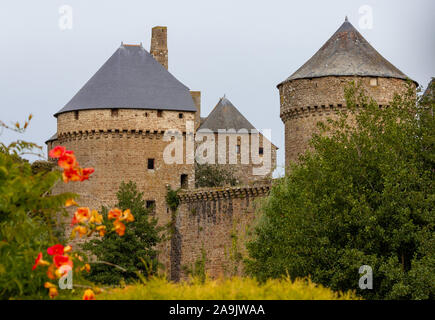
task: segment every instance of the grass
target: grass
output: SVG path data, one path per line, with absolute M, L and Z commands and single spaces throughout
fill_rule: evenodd
M 351 292 L 344 293 L 336 292 L 322 286 L 314 284 L 309 280 L 298 279 L 292 282 L 288 279 L 276 280 L 269 280 L 262 284 L 251 278 L 243 277 L 236 277 L 229 279 L 211 280 L 207 279 L 203 284 L 198 279 L 190 281 L 185 281 L 177 283 L 170 282 L 162 278 L 156 277 L 134 285 L 129 285 L 123 288 L 115 288 L 97 295 L 97 300 L 211 300 L 283 300 L 351 300 L 360 299 L 355 293 Z

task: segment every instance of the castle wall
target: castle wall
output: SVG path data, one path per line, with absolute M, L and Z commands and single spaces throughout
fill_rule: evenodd
M 248 238 L 248 231 L 255 220 L 255 212 L 261 200 L 269 193 L 270 185 L 259 185 L 254 187 L 210 188 L 191 190 L 179 194 L 181 202 L 176 215 L 174 247 L 171 267 L 173 279 L 186 279 L 195 262 L 200 261 L 205 254 L 205 267 L 207 274 L 214 278 L 224 275 L 240 275 L 243 271 L 241 257 L 246 255 L 245 244 Z
M 287 166 L 292 161 L 296 161 L 299 154 L 303 153 L 308 147 L 308 143 L 313 133 L 317 132 L 316 124 L 329 118 L 337 118 L 337 111 L 345 107 L 346 103 L 344 95 L 344 87 L 351 81 L 361 83 L 362 87 L 366 90 L 367 94 L 375 99 L 379 105 L 385 106 L 390 105 L 395 93 L 404 93 L 406 90 L 406 83 L 404 80 L 392 78 L 379 78 L 354 76 L 342 77 L 329 76 L 329 77 L 314 78 L 308 79 L 299 79 L 286 82 L 279 86 L 280 100 L 281 107 L 280 114 L 281 118 L 285 125 L 285 162 Z M 377 85 L 371 86 L 369 81 L 377 79 Z

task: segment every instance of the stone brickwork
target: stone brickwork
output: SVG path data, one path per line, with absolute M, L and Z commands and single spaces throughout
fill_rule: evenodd
M 175 273 L 172 278 L 179 279 L 187 279 L 190 270 L 196 261 L 202 259 L 203 251 L 205 255 L 205 270 L 212 277 L 218 277 L 224 275 L 240 275 L 243 271 L 243 266 L 239 258 L 246 255 L 245 243 L 248 238 L 248 231 L 255 220 L 255 212 L 262 198 L 269 194 L 270 185 L 260 185 L 248 187 L 212 188 L 190 190 L 180 193 L 180 205 L 176 213 L 175 230 L 176 239 L 173 243 L 175 247 L 173 252 L 179 256 L 173 258 L 171 268 Z
M 152 33 L 151 42 L 150 53 L 154 58 L 157 61 L 161 64 L 168 70 L 168 58 L 167 35 L 167 27 L 163 26 L 157 26 L 152 28 Z
M 317 123 L 325 120 L 329 118 L 335 118 L 338 110 L 343 109 L 346 105 L 344 94 L 344 88 L 351 80 L 361 84 L 366 91 L 368 96 L 373 97 L 379 105 L 385 106 L 390 105 L 395 93 L 404 93 L 407 89 L 405 80 L 393 78 L 378 78 L 370 77 L 350 76 L 344 77 L 329 76 L 320 78 L 300 79 L 288 81 L 278 86 L 280 97 L 280 116 L 285 126 L 285 161 L 286 165 L 293 161 L 297 160 L 299 154 L 307 150 L 309 141 L 313 133 L 317 132 Z

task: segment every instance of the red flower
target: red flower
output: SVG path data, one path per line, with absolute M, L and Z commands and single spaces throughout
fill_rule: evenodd
M 49 263 L 48 262 L 43 260 L 42 258 L 43 258 L 42 252 L 40 252 L 35 260 L 35 263 L 33 267 L 32 266 L 32 270 L 34 270 L 38 267 L 36 266 L 43 265 L 49 265 Z
M 53 246 L 48 248 L 47 251 L 48 254 L 51 255 L 63 255 L 64 253 L 64 246 L 60 244 L 57 244 Z
M 71 265 L 72 263 L 72 262 L 68 256 L 59 255 L 55 255 L 57 256 L 54 256 L 53 261 L 57 268 L 61 267 L 63 265 Z
M 81 181 L 88 180 L 90 175 L 95 171 L 94 168 L 83 168 L 82 173 L 80 180 Z
M 59 158 L 65 154 L 66 148 L 62 146 L 56 146 L 56 147 L 51 150 L 50 149 L 49 156 L 52 158 Z

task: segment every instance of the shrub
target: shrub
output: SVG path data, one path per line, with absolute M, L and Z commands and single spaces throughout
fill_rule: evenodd
M 98 300 L 207 300 L 289 300 L 342 300 L 359 299 L 353 292 L 342 293 L 333 291 L 324 287 L 316 285 L 308 280 L 303 280 L 299 279 L 293 282 L 288 279 L 276 280 L 278 279 L 271 280 L 261 283 L 251 278 L 237 278 L 201 281 L 196 279 L 191 282 L 183 282 L 173 283 L 161 278 L 152 277 L 152 278 L 142 283 L 125 287 L 126 288 L 113 289 L 98 296 Z
M 238 180 L 234 177 L 234 172 L 235 171 L 221 165 L 215 164 L 200 164 L 195 161 L 195 185 L 197 188 L 206 187 L 220 187 L 228 185 L 233 186 L 238 185 Z
M 0 143 L 0 299 L 7 299 L 22 296 L 38 298 L 47 297 L 46 290 L 43 285 L 46 280 L 45 274 L 32 272 L 32 267 L 39 252 L 44 250 L 57 240 L 54 231 L 56 222 L 54 218 L 57 213 L 62 211 L 66 199 L 74 196 L 70 194 L 50 195 L 50 191 L 53 186 L 60 178 L 60 171 L 42 172 L 34 174 L 28 161 L 22 160 L 20 155 L 27 152 L 32 152 L 40 150 L 35 144 L 18 140 L 8 145 Z M 21 132 L 25 129 L 17 124 L 15 131 Z M 11 129 L 1 122 L 0 126 Z
M 435 218 L 432 210 L 435 206 L 434 185 L 434 134 L 433 99 L 430 106 L 416 107 L 416 100 L 411 89 L 407 95 L 395 97 L 389 108 L 381 108 L 352 84 L 346 91 L 347 111 L 340 114 L 338 119 L 321 125 L 324 134 L 314 136 L 312 142 L 313 151 L 301 156 L 299 164 L 293 164 L 287 177 L 273 187 L 270 196 L 265 203 L 255 233 L 255 240 L 247 244 L 251 259 L 246 262 L 249 273 L 262 280 L 279 277 L 287 272 L 293 278 L 311 276 L 313 281 L 337 290 L 357 289 L 360 294 L 367 298 L 386 299 L 435 299 L 435 237 L 434 228 Z M 358 290 L 359 267 L 363 265 L 370 265 L 373 270 L 373 290 Z M 349 117 L 354 117 L 354 125 L 349 125 Z
M 126 230 L 122 238 L 118 237 L 114 234 L 109 234 L 102 238 L 93 239 L 82 245 L 83 249 L 95 256 L 98 261 L 91 262 L 92 268 L 87 278 L 98 283 L 113 284 L 119 284 L 120 281 L 130 282 L 138 278 L 137 271 L 146 277 L 157 270 L 158 265 L 157 258 L 157 253 L 155 246 L 160 242 L 161 238 L 159 234 L 162 229 L 157 226 L 157 220 L 150 216 L 150 211 L 146 208 L 146 204 L 143 198 L 143 193 L 138 192 L 136 184 L 132 182 L 126 183 L 122 182 L 117 193 L 118 202 L 117 207 L 123 210 L 129 208 L 135 218 L 135 222 Z M 105 220 L 107 219 L 108 208 L 102 207 L 102 214 Z

